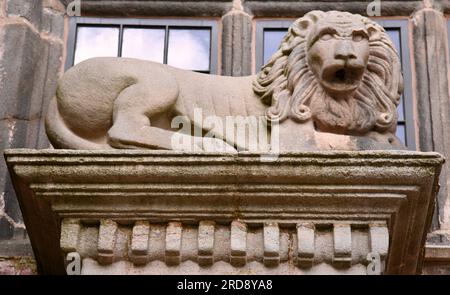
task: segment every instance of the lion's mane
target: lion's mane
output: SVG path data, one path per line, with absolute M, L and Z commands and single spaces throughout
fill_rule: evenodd
M 376 23 L 365 17 L 342 12 L 330 12 L 312 11 L 293 23 L 284 38 L 278 50 L 258 74 L 254 82 L 253 87 L 255 92 L 265 104 L 269 105 L 265 115 L 270 122 L 280 122 L 288 118 L 301 122 L 305 122 L 312 119 L 315 123 L 342 134 L 362 134 L 372 131 L 384 132 L 389 131 L 395 132 L 397 117 L 396 109 L 403 91 L 403 83 L 400 60 L 395 48 L 384 29 Z M 369 42 L 370 53 L 367 67 L 359 87 L 353 94 L 353 98 L 345 101 L 336 100 L 325 91 L 309 67 L 307 59 L 307 37 L 309 29 L 320 19 L 326 17 L 328 13 L 341 13 L 346 17 L 359 18 L 365 25 L 370 35 Z

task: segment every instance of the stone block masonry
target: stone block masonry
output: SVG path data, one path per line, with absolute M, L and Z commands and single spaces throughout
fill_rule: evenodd
M 62 5 L 59 1 L 25 0 L 0 0 L 0 150 L 15 147 L 46 148 L 49 144 L 44 132 L 43 123 L 43 115 L 47 107 L 47 103 L 56 90 L 56 82 L 62 70 L 64 23 L 64 10 Z M 0 161 L 0 273 L 13 274 L 36 273 L 35 267 L 26 267 L 26 271 L 17 266 L 17 262 L 22 260 L 11 257 L 29 257 L 33 255 L 26 233 L 19 207 L 4 161 Z M 29 264 L 33 264 L 33 260 L 29 260 Z

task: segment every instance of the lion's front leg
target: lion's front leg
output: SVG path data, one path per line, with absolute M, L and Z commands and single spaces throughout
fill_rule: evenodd
M 222 140 L 217 138 L 201 137 L 196 137 L 155 127 L 150 126 L 148 117 L 135 114 L 121 114 L 119 119 L 116 120 L 115 123 L 108 133 L 109 144 L 114 148 L 123 149 L 156 149 L 175 150 L 191 152 L 198 152 L 202 151 L 213 152 L 237 152 L 234 148 Z
M 203 151 L 212 152 L 237 152 L 237 150 L 233 147 L 221 139 L 217 138 L 204 137 L 200 139 L 201 148 Z M 195 136 L 193 140 L 196 140 Z M 199 146 L 197 142 L 196 144 L 198 146 Z
M 167 112 L 170 110 L 178 97 L 177 85 L 166 85 L 171 83 L 165 83 L 161 88 L 161 84 L 157 85 L 149 85 L 149 83 L 142 83 L 133 85 L 125 89 L 114 102 L 113 125 L 108 132 L 108 142 L 110 146 L 120 149 L 157 149 L 191 151 L 195 152 L 199 151 L 228 152 L 235 151 L 235 149 L 222 140 L 217 138 L 208 138 L 196 137 L 152 126 L 149 118 L 155 115 Z

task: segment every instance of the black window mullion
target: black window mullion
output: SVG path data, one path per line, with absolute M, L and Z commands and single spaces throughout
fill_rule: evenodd
M 119 33 L 119 40 L 118 53 L 118 57 L 122 57 L 123 38 L 123 30 L 124 32 L 123 24 L 120 24 Z
M 210 38 L 209 49 L 209 57 L 208 55 L 209 60 L 208 73 L 212 72 L 211 71 L 212 63 L 212 57 L 211 59 L 212 53 L 212 40 L 213 36 L 212 35 L 212 31 L 210 27 L 209 29 Z
M 165 37 L 164 50 L 164 54 L 163 63 L 166 64 L 168 63 L 168 54 L 169 36 L 169 26 L 166 26 L 165 29 Z

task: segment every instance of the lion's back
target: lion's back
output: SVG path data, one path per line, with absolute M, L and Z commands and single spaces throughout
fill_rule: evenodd
M 67 71 L 60 80 L 58 84 L 57 94 L 58 108 L 67 125 L 73 130 L 83 137 L 96 137 L 105 133 L 112 125 L 112 117 L 115 100 L 123 90 L 132 85 L 137 83 L 149 68 L 155 67 L 155 63 L 131 59 L 119 58 L 105 58 L 95 58 L 84 61 L 76 65 Z
M 188 116 L 192 121 L 195 113 L 201 112 L 203 117 L 212 116 L 224 117 L 229 116 L 259 116 L 264 115 L 266 107 L 256 95 L 252 88 L 252 82 L 255 76 L 239 77 L 229 77 L 188 72 L 180 73 L 176 73 L 180 91 L 179 98 L 174 106 L 177 112 Z

